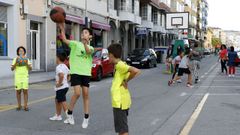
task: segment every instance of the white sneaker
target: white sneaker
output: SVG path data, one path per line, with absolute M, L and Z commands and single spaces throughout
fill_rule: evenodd
M 230 79 L 232 77 L 230 73 L 228 76 Z
M 73 115 L 71 115 L 65 114 L 67 115 L 67 119 L 63 122 L 66 124 L 74 125 L 75 123 Z
M 187 84 L 187 87 L 192 88 L 193 88 L 193 85 L 189 84 Z
M 57 114 L 53 115 L 55 116 L 49 118 L 49 120 L 54 121 L 61 121 L 62 119 L 61 115 L 57 116 Z
M 182 83 L 182 80 L 180 79 L 176 81 L 178 82 L 176 83 Z
M 86 119 L 85 117 L 82 124 L 82 128 L 86 129 L 88 126 L 89 122 L 89 118 Z

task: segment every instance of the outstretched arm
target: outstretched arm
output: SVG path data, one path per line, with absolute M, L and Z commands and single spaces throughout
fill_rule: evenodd
M 70 42 L 66 37 L 65 32 L 65 26 L 64 25 L 66 24 L 62 23 L 58 23 L 60 24 L 57 24 L 60 29 L 60 34 L 64 43 L 69 46 Z

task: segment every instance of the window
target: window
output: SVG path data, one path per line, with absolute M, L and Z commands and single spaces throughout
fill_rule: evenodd
M 158 24 L 158 13 L 155 9 L 153 12 L 153 16 L 152 19 L 153 17 L 153 22 L 154 24 Z
M 7 23 L 0 22 L 0 56 L 7 56 L 8 55 L 7 52 L 8 47 L 7 44 Z
M 148 18 L 148 10 L 147 5 L 145 5 L 141 7 L 141 14 L 142 20 L 147 20 Z
M 7 51 L 8 53 L 8 44 L 7 40 L 8 36 L 6 35 L 8 35 L 7 30 L 8 25 L 7 22 L 7 7 L 3 6 L 0 5 L 0 56 L 6 56 L 8 55 Z

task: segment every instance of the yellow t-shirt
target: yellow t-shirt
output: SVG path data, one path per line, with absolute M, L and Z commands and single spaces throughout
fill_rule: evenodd
M 112 83 L 111 91 L 112 101 L 112 107 L 115 108 L 121 108 L 123 110 L 129 109 L 131 105 L 131 97 L 128 89 L 126 89 L 122 86 L 121 85 L 123 81 L 129 77 L 129 71 L 128 73 L 129 67 L 126 63 L 122 62 L 124 61 L 119 61 L 115 66 L 115 70 L 114 77 Z
M 29 72 L 28 67 L 27 65 L 23 66 L 20 66 L 16 65 L 16 67 L 14 71 L 15 71 L 15 84 L 20 83 L 24 83 L 28 82 L 29 76 Z M 12 64 L 13 66 L 16 62 L 16 59 L 18 58 L 14 58 Z M 31 63 L 28 58 L 28 64 L 31 65 Z

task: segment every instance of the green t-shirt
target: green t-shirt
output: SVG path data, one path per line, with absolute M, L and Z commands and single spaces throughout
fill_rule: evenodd
M 19 66 L 17 65 L 15 69 L 15 83 L 26 82 L 28 82 L 29 77 L 29 73 L 28 66 L 27 65 L 23 66 Z M 12 64 L 13 66 L 16 62 L 16 58 L 14 58 Z M 29 59 L 28 60 L 28 64 L 31 65 L 31 63 Z
M 93 47 L 88 45 L 89 49 L 91 50 L 91 54 L 86 54 L 86 51 L 84 46 L 82 42 L 74 41 L 70 41 L 70 42 L 69 46 L 71 50 L 70 55 L 70 74 L 75 74 L 87 76 L 91 76 L 92 62 L 92 53 L 94 52 L 94 48 Z

